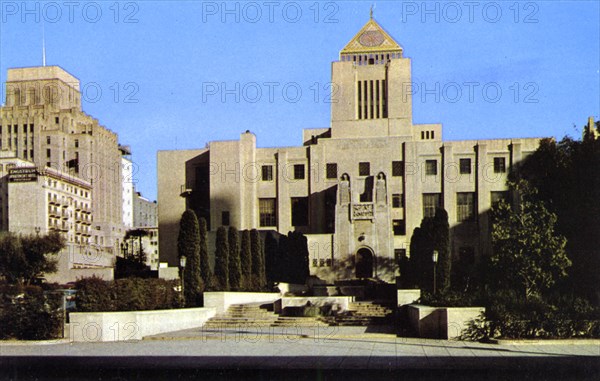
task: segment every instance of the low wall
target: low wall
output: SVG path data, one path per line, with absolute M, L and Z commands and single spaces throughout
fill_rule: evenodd
M 271 303 L 281 298 L 280 293 L 262 293 L 240 292 L 206 292 L 203 294 L 204 298 L 204 307 L 215 309 L 217 314 L 224 313 L 231 305 L 236 304 L 263 303 Z
M 277 288 L 279 289 L 281 295 L 285 295 L 286 293 L 299 294 L 303 294 L 307 292 L 309 288 L 305 285 L 295 284 L 281 282 L 277 284 Z
M 103 312 L 81 313 L 70 313 L 69 318 L 70 322 L 69 326 L 70 330 L 69 337 L 71 342 L 107 342 L 116 341 L 139 340 L 146 336 L 186 329 L 201 327 L 207 320 L 216 314 L 216 310 L 212 308 L 192 308 L 188 309 L 157 310 L 147 311 Z
M 425 338 L 446 339 L 455 339 L 459 337 L 464 329 L 466 328 L 469 321 L 475 318 L 486 310 L 482 307 L 434 307 L 414 304 L 408 306 L 408 315 L 411 327 L 418 333 L 419 337 Z
M 275 312 L 279 314 L 287 307 L 296 307 L 305 306 L 309 301 L 312 305 L 320 307 L 329 304 L 336 306 L 337 311 L 343 311 L 348 310 L 348 304 L 354 301 L 354 297 L 348 296 L 328 297 L 330 296 L 311 296 L 309 297 L 283 297 L 279 300 L 275 302 Z
M 421 296 L 421 292 L 420 289 L 397 289 L 397 306 L 400 307 L 406 305 L 415 303 Z

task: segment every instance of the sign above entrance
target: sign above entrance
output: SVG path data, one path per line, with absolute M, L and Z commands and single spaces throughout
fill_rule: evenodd
M 374 219 L 374 209 L 372 203 L 363 203 L 359 204 L 352 204 L 352 219 L 357 220 Z

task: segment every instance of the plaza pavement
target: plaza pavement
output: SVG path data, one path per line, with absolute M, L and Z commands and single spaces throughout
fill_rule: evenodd
M 249 371 L 260 370 L 261 379 L 356 379 L 387 379 L 391 376 L 405 375 L 411 379 L 491 379 L 585 379 L 600 380 L 600 341 L 544 342 L 531 342 L 524 344 L 494 344 L 399 337 L 385 332 L 367 332 L 361 327 L 303 327 L 299 329 L 276 329 L 269 331 L 255 329 L 225 330 L 221 331 L 194 329 L 149 337 L 142 341 L 107 343 L 74 343 L 62 342 L 30 344 L 23 342 L 0 342 L 0 378 L 27 379 L 27 375 L 40 379 L 108 379 L 117 375 L 123 379 L 159 379 L 176 374 L 180 379 L 193 378 L 201 369 L 206 378 L 245 379 L 253 378 Z

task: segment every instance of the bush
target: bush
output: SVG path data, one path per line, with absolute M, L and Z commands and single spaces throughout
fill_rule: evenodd
M 424 290 L 419 301 L 420 304 L 437 307 L 468 307 L 477 305 L 477 299 L 474 295 L 470 294 L 462 293 L 454 291 L 448 291 L 442 292 L 435 294 L 430 293 Z
M 181 304 L 181 296 L 175 289 L 179 286 L 179 281 L 169 281 L 161 279 L 145 279 L 135 278 L 106 281 L 95 277 L 77 280 L 76 287 L 77 291 L 76 298 L 76 311 L 81 312 L 135 311 L 179 308 Z
M 63 322 L 62 301 L 60 296 L 54 295 L 47 295 L 38 287 L 29 286 L 25 288 L 11 287 L 3 289 L 1 293 L 3 297 L 0 306 L 0 339 L 39 340 L 57 339 L 63 336 Z

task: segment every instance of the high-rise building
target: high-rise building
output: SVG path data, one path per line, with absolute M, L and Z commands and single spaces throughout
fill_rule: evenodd
M 38 67 L 8 69 L 6 85 L 6 103 L 0 109 L 0 151 L 21 160 L 28 161 L 41 178 L 58 177 L 81 183 L 88 193 L 88 209 L 92 218 L 88 227 L 86 241 L 100 252 L 113 257 L 119 252 L 120 243 L 123 233 L 122 161 L 116 134 L 103 126 L 95 119 L 82 111 L 79 80 L 58 66 Z M 39 224 L 25 219 L 18 225 L 11 225 L 9 213 L 6 228 L 17 233 L 33 233 Z M 9 195 L 9 205 L 27 206 L 27 195 L 20 195 L 19 200 L 11 200 Z M 67 199 L 61 207 L 75 208 L 75 197 L 64 195 Z M 36 188 L 38 193 L 45 195 L 46 190 Z M 39 194 L 28 194 L 33 201 Z M 71 188 L 75 184 L 64 185 Z
M 412 233 L 425 217 L 433 215 L 438 207 L 444 207 L 450 217 L 452 258 L 473 261 L 489 252 L 490 242 L 487 212 L 493 203 L 506 196 L 508 170 L 537 148 L 540 139 L 521 138 L 489 140 L 443 141 L 441 124 L 412 124 L 411 62 L 400 45 L 374 20 L 370 20 L 340 52 L 339 59 L 332 64 L 332 82 L 335 87 L 331 102 L 331 125 L 326 128 L 304 130 L 302 145 L 295 147 L 257 148 L 255 135 L 247 131 L 234 141 L 212 141 L 205 149 L 182 151 L 159 151 L 158 156 L 158 194 L 161 261 L 177 266 L 176 244 L 179 219 L 186 208 L 193 209 L 199 217 L 206 218 L 212 232 L 222 225 L 246 229 L 272 230 L 284 234 L 290 231 L 302 231 L 308 237 L 311 273 L 327 280 L 377 277 L 391 282 L 398 273 L 398 258 L 410 255 L 409 248 Z

